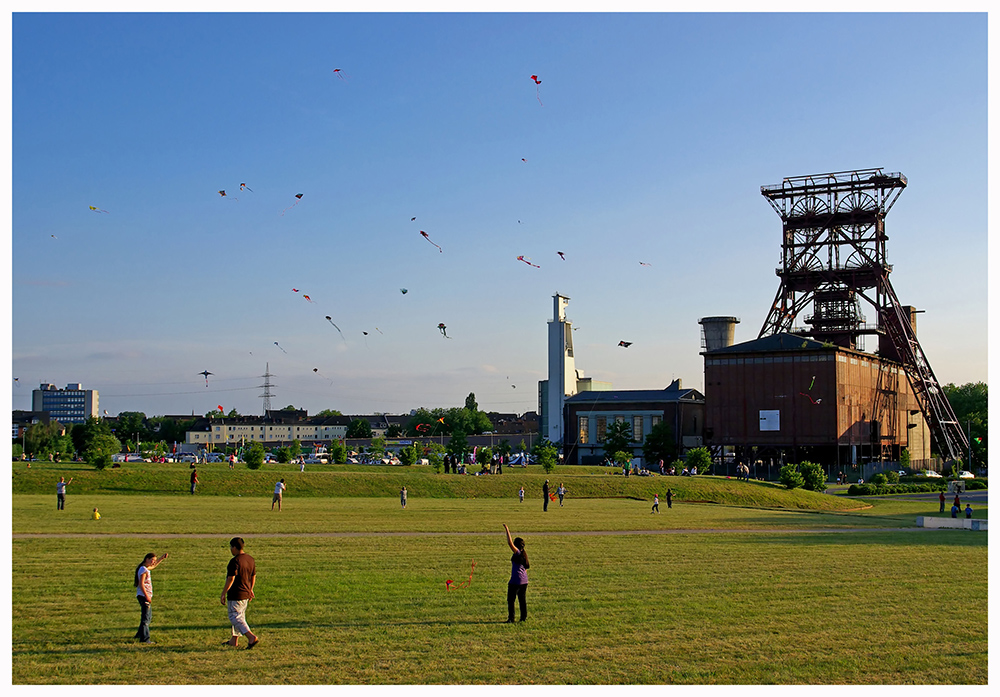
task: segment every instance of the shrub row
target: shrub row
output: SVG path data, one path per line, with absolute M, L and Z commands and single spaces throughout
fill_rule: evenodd
M 922 493 L 942 491 L 947 490 L 946 481 L 942 480 L 939 482 L 935 481 L 922 484 L 875 484 L 871 483 L 861 484 L 852 484 L 848 490 L 848 495 L 855 496 L 886 495 L 890 494 L 911 493 Z

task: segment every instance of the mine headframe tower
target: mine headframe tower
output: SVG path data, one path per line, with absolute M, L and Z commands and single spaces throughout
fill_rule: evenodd
M 877 334 L 880 356 L 901 363 L 942 457 L 949 460 L 960 458 L 969 445 L 917 339 L 910 312 L 902 307 L 888 279 L 891 269 L 886 256 L 885 216 L 908 182 L 901 173 L 884 173 L 880 168 L 786 178 L 780 184 L 761 187 L 761 192 L 783 221 L 782 267 L 775 270 L 781 283 L 758 338 L 792 330 L 792 322 L 811 300 L 814 314 L 804 320 L 811 328 L 805 333 L 818 340 L 854 349 L 861 334 Z M 859 298 L 875 307 L 878 317 L 878 326 L 867 325 L 861 313 Z

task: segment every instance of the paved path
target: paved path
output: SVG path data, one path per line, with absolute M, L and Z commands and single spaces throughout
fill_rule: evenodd
M 914 532 L 934 532 L 939 529 L 921 527 L 908 527 L 801 528 L 797 529 L 776 528 L 756 529 L 683 529 L 653 530 L 593 531 L 567 531 L 521 532 L 522 535 L 541 536 L 595 536 L 628 535 L 695 534 L 814 534 L 909 531 Z M 12 539 L 103 539 L 108 538 L 211 539 L 228 537 L 228 533 L 19 533 L 12 534 Z M 301 538 L 305 537 L 328 538 L 373 537 L 467 536 L 477 536 L 496 537 L 496 532 L 422 532 L 398 531 L 394 532 L 320 532 L 247 534 L 246 538 Z

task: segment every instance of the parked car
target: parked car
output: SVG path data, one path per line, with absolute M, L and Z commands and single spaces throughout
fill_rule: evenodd
M 922 476 L 933 478 L 941 478 L 942 475 L 932 470 L 925 470 L 921 472 Z
M 968 471 L 961 471 L 958 476 L 959 478 L 964 479 L 971 479 L 976 478 L 974 474 Z
M 197 462 L 197 456 L 193 454 L 189 453 L 185 453 L 180 456 L 178 460 L 180 462 L 194 463 Z
M 328 464 L 328 459 L 324 458 L 312 456 L 313 457 L 308 457 L 304 459 L 304 464 Z
M 145 460 L 139 455 L 128 455 L 125 459 L 126 462 L 142 462 Z

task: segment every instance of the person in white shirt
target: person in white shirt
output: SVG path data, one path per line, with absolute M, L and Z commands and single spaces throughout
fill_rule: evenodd
M 153 594 L 150 571 L 167 558 L 169 553 L 164 553 L 159 559 L 154 553 L 148 553 L 135 571 L 134 578 L 134 585 L 136 589 L 136 597 L 141 609 L 140 625 L 134 637 L 144 643 L 150 644 L 155 643 L 150 640 L 149 627 L 151 619 L 151 602 Z
M 276 483 L 272 500 L 272 512 L 274 509 L 274 504 L 277 503 L 279 512 L 281 511 L 282 494 L 286 488 L 283 478 L 280 481 Z
M 57 510 L 64 510 L 65 500 L 66 486 L 74 481 L 73 480 L 72 476 L 67 483 L 62 476 L 57 484 Z

